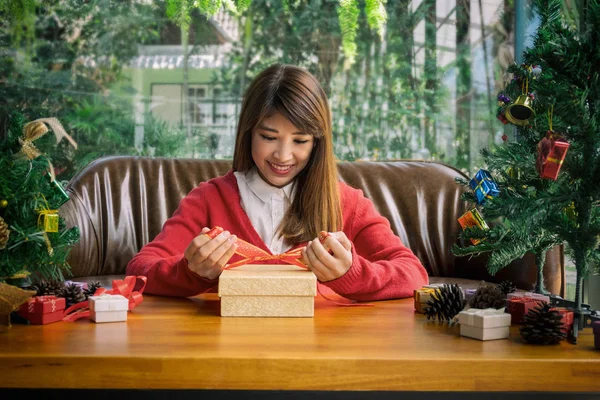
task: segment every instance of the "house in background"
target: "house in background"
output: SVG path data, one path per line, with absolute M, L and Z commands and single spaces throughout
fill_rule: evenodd
M 140 146 L 144 137 L 144 119 L 149 113 L 174 127 L 178 127 L 187 132 L 191 145 L 188 156 L 217 158 L 230 157 L 233 153 L 233 143 L 236 121 L 240 103 L 239 99 L 224 98 L 214 83 L 214 75 L 224 64 L 227 55 L 238 38 L 238 23 L 234 17 L 222 10 L 218 14 L 208 20 L 198 15 L 194 16 L 189 32 L 188 82 L 187 95 L 184 91 L 184 50 L 182 44 L 180 28 L 170 21 L 166 21 L 160 30 L 159 43 L 151 45 L 140 45 L 138 53 L 124 69 L 138 95 L 134 99 L 136 114 L 135 146 Z
M 494 44 L 493 26 L 497 25 L 506 0 L 491 0 L 486 3 L 470 0 L 458 8 L 456 3 L 433 0 L 412 0 L 405 9 L 415 17 L 412 31 L 413 75 L 437 87 L 437 80 L 448 93 L 446 103 L 436 110 L 434 90 L 427 90 L 424 110 L 432 110 L 419 116 L 422 125 L 401 129 L 389 125 L 382 119 L 379 127 L 363 127 L 363 120 L 372 113 L 366 99 L 359 116 L 358 136 L 401 137 L 407 139 L 404 147 L 409 147 L 413 158 L 428 159 L 435 155 L 464 169 L 472 168 L 479 156 L 479 149 L 500 139 L 504 129 L 493 115 L 492 88 L 497 84 L 494 71 L 495 59 L 491 50 Z M 125 69 L 138 95 L 134 100 L 136 107 L 136 145 L 140 146 L 144 137 L 144 119 L 149 113 L 175 127 L 181 127 L 190 139 L 188 156 L 215 158 L 232 157 L 237 115 L 241 104 L 240 99 L 224 98 L 214 83 L 214 74 L 223 67 L 233 46 L 240 38 L 238 19 L 222 9 L 213 18 L 207 19 L 198 14 L 193 15 L 189 33 L 190 53 L 188 60 L 188 88 L 184 89 L 184 54 L 179 26 L 167 20 L 161 22 L 159 39 L 156 44 L 139 46 L 138 54 Z M 335 118 L 343 120 L 343 114 L 335 108 L 340 104 L 339 93 L 332 93 L 331 100 Z M 348 85 L 340 71 L 333 80 L 340 81 L 339 90 Z M 432 76 L 424 76 L 425 64 L 435 67 Z M 384 112 L 396 106 L 384 99 L 382 106 Z M 338 132 L 350 131 L 341 123 L 333 126 Z M 367 81 L 359 79 L 360 91 L 367 90 Z M 393 158 L 399 155 L 383 152 L 382 158 Z M 432 43 L 434 51 L 427 52 L 425 43 Z M 379 80 L 376 84 L 381 89 L 386 83 Z M 368 69 L 367 62 L 361 68 Z M 458 64 L 457 59 L 466 60 Z

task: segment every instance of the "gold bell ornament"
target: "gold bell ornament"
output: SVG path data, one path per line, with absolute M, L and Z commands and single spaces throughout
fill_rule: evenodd
M 518 96 L 514 103 L 510 104 L 505 111 L 505 118 L 511 123 L 515 125 L 523 126 L 529 124 L 529 119 L 534 116 L 534 111 L 532 107 L 533 96 L 528 93 L 528 80 L 526 77 L 525 83 L 526 87 L 522 94 Z

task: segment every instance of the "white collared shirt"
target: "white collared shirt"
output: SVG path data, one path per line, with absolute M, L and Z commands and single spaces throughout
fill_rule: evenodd
M 275 187 L 265 182 L 255 167 L 247 172 L 234 171 L 234 176 L 236 177 L 241 199 L 241 205 L 248 216 L 254 228 L 264 242 L 273 254 L 280 254 L 290 249 L 292 246 L 279 235 L 274 235 L 292 201 L 295 191 L 292 191 L 293 183 L 291 183 L 282 188 Z

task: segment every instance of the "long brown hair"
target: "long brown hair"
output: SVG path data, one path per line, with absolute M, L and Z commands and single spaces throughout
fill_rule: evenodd
M 290 65 L 275 64 L 260 73 L 251 83 L 243 100 L 238 126 L 233 161 L 233 169 L 237 171 L 248 171 L 255 165 L 251 153 L 252 134 L 257 125 L 266 117 L 278 111 L 301 131 L 313 135 L 315 144 L 309 160 L 305 168 L 296 178 L 294 183 L 296 192 L 295 197 L 279 227 L 280 234 L 292 243 L 298 243 L 314 239 L 322 231 L 337 231 L 342 229 L 342 222 L 337 169 L 333 148 L 331 125 L 331 114 L 325 92 L 315 77 L 304 69 Z

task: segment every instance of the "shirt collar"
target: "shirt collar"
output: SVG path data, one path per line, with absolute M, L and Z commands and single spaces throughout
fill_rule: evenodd
M 293 194 L 292 192 L 294 185 L 293 186 L 294 180 L 282 188 L 275 187 L 265 182 L 259 174 L 257 168 L 253 166 L 245 175 L 248 186 L 252 192 L 264 202 L 270 201 L 272 196 L 277 194 L 283 192 L 290 201 L 291 203 Z

